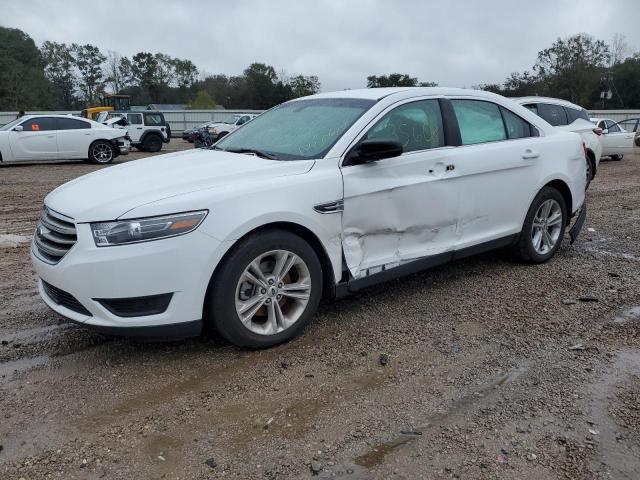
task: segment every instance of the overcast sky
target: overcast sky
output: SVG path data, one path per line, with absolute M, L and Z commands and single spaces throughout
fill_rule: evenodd
M 44 40 L 95 44 L 104 52 L 111 50 L 130 56 L 140 51 L 161 52 L 177 57 L 191 59 L 201 72 L 238 74 L 252 62 L 263 62 L 289 74 L 319 75 L 323 91 L 365 87 L 367 75 L 400 72 L 445 86 L 470 86 L 482 83 L 501 83 L 510 72 L 531 69 L 538 51 L 549 46 L 556 38 L 586 32 L 609 42 L 615 32 L 623 34 L 634 51 L 640 50 L 640 0 L 480 0 L 423 1 L 419 0 L 205 0 L 198 1 L 134 0 L 22 0 L 0 2 L 0 25 L 23 29 L 40 45 Z

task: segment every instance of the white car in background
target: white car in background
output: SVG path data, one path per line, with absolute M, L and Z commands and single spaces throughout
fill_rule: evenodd
M 27 115 L 0 127 L 0 161 L 5 162 L 37 161 L 44 160 L 74 160 L 81 159 L 103 164 L 110 162 L 119 155 L 129 154 L 130 142 L 126 131 L 114 129 L 91 120 L 67 115 Z
M 560 99 L 534 96 L 517 98 L 513 100 L 534 112 L 553 126 L 562 130 L 574 132 L 580 134 L 584 142 L 587 165 L 587 174 L 589 183 L 595 177 L 602 154 L 601 130 L 593 126 L 587 111 L 578 105 Z
M 194 149 L 131 162 L 95 172 L 58 187 L 46 197 L 32 245 L 32 256 L 42 300 L 58 313 L 84 325 L 106 332 L 135 335 L 194 335 L 209 327 L 235 344 L 256 348 L 272 346 L 295 337 L 312 319 L 322 297 L 338 297 L 384 281 L 495 248 L 509 247 L 521 262 L 542 263 L 554 257 L 574 216 L 570 234 L 573 240 L 585 221 L 585 162 L 581 136 L 554 128 L 530 111 L 501 96 L 481 91 L 439 88 L 376 88 L 320 94 L 293 100 L 269 110 L 208 149 Z
M 239 128 L 241 126 L 258 116 L 258 114 L 235 114 L 230 116 L 222 122 L 213 123 L 208 125 L 209 132 L 215 140 L 220 140 L 225 136 Z
M 633 153 L 635 135 L 633 131 L 630 132 L 626 130 L 618 123 L 610 119 L 600 118 L 591 118 L 592 123 L 602 130 L 602 136 L 603 156 L 607 156 L 614 160 L 622 160 L 623 156 L 629 154 Z

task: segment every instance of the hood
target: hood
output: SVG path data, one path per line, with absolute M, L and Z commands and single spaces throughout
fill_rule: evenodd
M 272 178 L 307 173 L 314 164 L 314 160 L 288 161 L 275 161 L 249 155 L 209 150 L 194 149 L 186 151 L 146 158 L 103 169 L 78 178 L 60 186 L 44 198 L 46 205 L 56 211 L 73 218 L 78 222 L 104 221 L 117 219 L 133 208 L 171 197 L 221 186 L 227 186 L 244 182 L 267 181 Z M 204 204 L 193 208 L 205 208 Z

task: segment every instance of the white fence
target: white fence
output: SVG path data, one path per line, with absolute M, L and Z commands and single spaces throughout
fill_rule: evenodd
M 263 110 L 166 110 L 162 112 L 170 126 L 173 134 L 178 134 L 187 129 L 209 121 L 222 121 L 234 114 L 256 113 L 261 113 Z M 10 122 L 17 117 L 18 112 L 0 112 L 0 126 Z M 79 115 L 80 111 L 28 111 L 27 114 L 66 114 Z
M 174 134 L 178 134 L 186 129 L 191 128 L 208 121 L 222 121 L 232 114 L 257 113 L 261 113 L 261 110 L 167 110 L 162 111 Z M 621 121 L 630 118 L 635 118 L 640 117 L 640 110 L 591 110 L 588 114 L 592 117 L 607 118 L 617 121 Z M 16 118 L 18 112 L 0 112 L 0 126 L 10 122 Z M 68 114 L 79 115 L 79 111 L 43 111 L 35 112 L 29 111 L 28 114 Z

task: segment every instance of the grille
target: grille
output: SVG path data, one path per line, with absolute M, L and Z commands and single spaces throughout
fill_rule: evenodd
M 55 303 L 68 309 L 84 315 L 93 316 L 77 299 L 70 294 L 42 280 L 43 289 L 49 298 Z
M 77 241 L 76 229 L 74 223 L 67 217 L 49 209 L 45 206 L 39 221 L 37 225 L 34 237 L 36 247 L 41 257 L 50 263 L 58 263 Z

